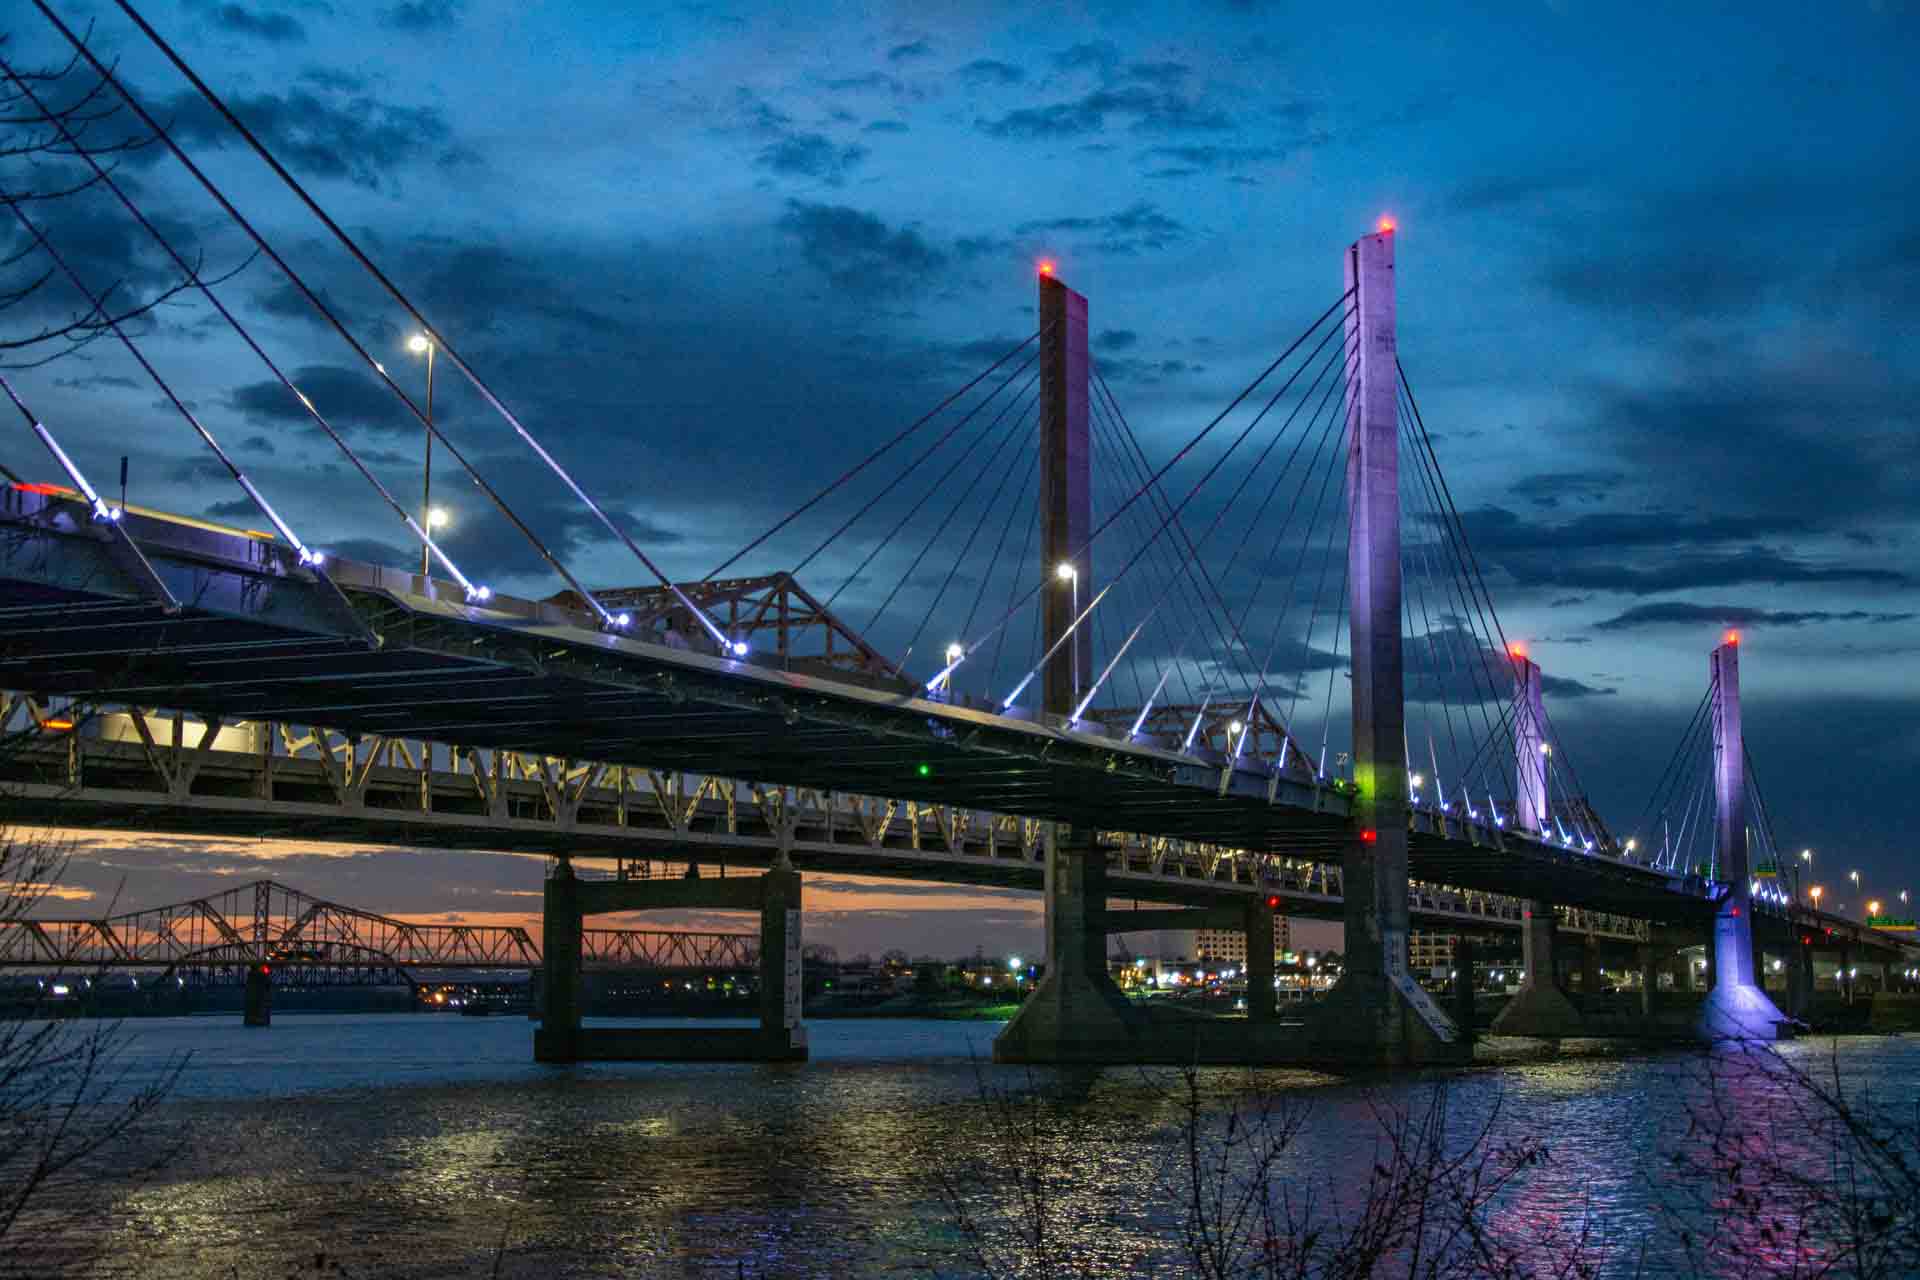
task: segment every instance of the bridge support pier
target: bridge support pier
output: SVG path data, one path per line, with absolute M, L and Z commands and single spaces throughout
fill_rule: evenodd
M 1275 994 L 1275 927 L 1274 910 L 1263 900 L 1249 904 L 1245 910 L 1247 1017 L 1251 1024 L 1271 1024 L 1278 1018 Z
M 757 876 L 692 878 L 675 880 L 580 881 L 574 875 L 569 861 L 563 859 L 546 883 L 543 940 L 544 1013 L 533 1043 L 535 1060 L 552 1063 L 598 1060 L 752 1061 L 804 1061 L 807 1057 L 806 1033 L 801 1021 L 801 881 L 789 863 Z M 687 908 L 754 910 L 760 914 L 761 1026 L 754 1029 L 583 1028 L 581 1024 L 582 929 L 586 915 L 620 911 Z
M 1096 844 L 1091 826 L 1066 827 L 1057 824 L 1046 839 L 1047 970 L 1040 983 L 995 1040 L 993 1052 L 996 1063 L 1125 1063 L 1141 1061 L 1147 1050 L 1144 1021 L 1109 976 L 1106 960 L 1107 871 L 1104 851 Z
M 1636 947 L 1636 959 L 1641 986 L 1640 997 L 1641 1015 L 1650 1023 L 1656 1017 L 1659 1005 L 1658 982 L 1660 971 L 1655 948 L 1649 944 Z
M 243 1025 L 247 1027 L 267 1027 L 271 1025 L 272 980 L 270 966 L 256 962 L 248 967 L 245 979 L 243 1014 Z
M 1524 976 L 1520 990 L 1491 1025 L 1493 1034 L 1554 1039 L 1579 1037 L 1584 1033 L 1580 1014 L 1558 983 L 1555 951 L 1558 929 L 1557 915 L 1552 903 L 1533 899 L 1525 909 L 1522 931 Z

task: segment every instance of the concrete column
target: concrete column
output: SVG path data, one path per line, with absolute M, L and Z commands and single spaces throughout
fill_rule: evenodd
M 1580 1015 L 1558 984 L 1555 951 L 1557 940 L 1557 917 L 1552 904 L 1538 900 L 1530 902 L 1525 911 L 1522 930 L 1524 972 L 1521 988 L 1493 1023 L 1493 1033 L 1554 1039 L 1575 1037 L 1584 1033 Z
M 1581 975 L 1583 1000 L 1591 1000 L 1599 995 L 1601 983 L 1599 968 L 1599 955 L 1597 943 L 1593 936 L 1589 935 L 1583 940 L 1581 952 Z
M 535 1060 L 560 1063 L 577 1061 L 581 1026 L 582 927 L 583 919 L 576 880 L 569 860 L 561 859 L 544 884 L 542 934 L 543 1008 L 540 1027 L 535 1034 Z
M 243 1016 L 243 1025 L 249 1027 L 267 1027 L 271 1025 L 271 1009 L 272 987 L 271 966 L 263 962 L 249 965 L 245 977 Z
M 1083 610 L 1096 590 L 1091 571 L 1091 452 L 1089 426 L 1088 300 L 1048 273 L 1039 280 L 1039 421 L 1040 541 L 1042 589 L 1042 653 L 1051 647 L 1073 623 L 1075 597 Z M 1068 716 L 1076 709 L 1075 685 L 1083 692 L 1093 678 L 1092 626 L 1082 626 L 1046 665 L 1042 675 L 1042 708 L 1050 714 Z M 1056 576 L 1062 563 L 1074 566 L 1076 581 L 1063 581 Z
M 1360 238 L 1346 254 L 1345 279 L 1354 303 L 1344 333 L 1355 364 L 1353 392 L 1347 402 L 1349 445 L 1347 473 L 1354 780 L 1353 829 L 1343 856 L 1345 971 L 1313 1028 L 1318 1051 L 1332 1059 L 1399 1063 L 1460 1056 L 1469 1050 L 1449 1018 L 1408 973 L 1408 783 L 1405 750 L 1394 235 L 1386 231 Z
M 804 1049 L 808 1040 L 802 1020 L 803 976 L 801 954 L 802 906 L 801 876 L 789 863 L 785 869 L 772 869 L 761 878 L 764 894 L 761 905 L 759 978 L 761 1031 L 764 1037 L 784 1050 Z
M 1746 801 L 1745 761 L 1742 730 L 1737 635 L 1731 634 L 1709 657 L 1714 686 L 1713 722 L 1715 755 L 1714 776 L 1716 799 L 1716 879 L 1730 887 L 1717 912 L 1710 950 L 1714 983 L 1702 1016 L 1702 1031 L 1711 1038 L 1774 1039 L 1784 1016 L 1755 982 Z
M 1452 985 L 1452 1016 L 1461 1033 L 1462 1038 L 1470 1042 L 1475 1038 L 1475 982 L 1476 948 L 1472 938 L 1462 937 L 1456 943 L 1454 954 L 1454 975 Z
M 1657 963 L 1655 949 L 1651 946 L 1643 945 L 1636 948 L 1636 959 L 1641 985 L 1640 1000 L 1642 1016 L 1650 1020 L 1655 1017 L 1659 1003 L 1658 992 L 1659 967 Z
M 1277 1015 L 1274 986 L 1275 976 L 1275 921 L 1273 909 L 1263 899 L 1245 907 L 1247 1002 L 1247 1016 L 1251 1022 L 1273 1022 Z
M 1090 827 L 1059 828 L 1048 849 L 1048 918 L 1050 923 L 1046 975 L 994 1042 L 994 1058 L 1000 1062 L 1127 1062 L 1141 1060 L 1140 1018 L 1107 973 L 1105 924 L 1107 889 L 1105 851 L 1096 844 Z
M 1814 982 L 1813 948 L 1800 942 L 1797 932 L 1787 952 L 1787 1013 L 1796 1018 L 1805 1020 L 1811 1005 Z

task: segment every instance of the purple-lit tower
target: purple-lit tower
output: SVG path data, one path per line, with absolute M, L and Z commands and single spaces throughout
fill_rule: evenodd
M 1714 774 L 1717 816 L 1716 841 L 1716 879 L 1729 887 L 1719 905 L 1714 924 L 1714 985 L 1702 1014 L 1700 1030 L 1713 1039 L 1775 1039 L 1786 1019 L 1755 981 L 1751 911 L 1752 899 L 1747 834 L 1745 759 L 1741 712 L 1737 633 L 1730 633 L 1710 655 L 1713 696 Z

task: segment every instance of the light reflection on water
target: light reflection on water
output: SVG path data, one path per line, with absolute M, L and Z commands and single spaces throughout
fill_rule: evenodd
M 222 1018 L 128 1022 L 134 1079 L 186 1048 L 195 1056 L 164 1119 L 189 1145 L 163 1176 L 142 1186 L 99 1185 L 99 1223 L 114 1244 L 99 1275 L 278 1280 L 319 1251 L 341 1259 L 356 1276 L 487 1276 L 504 1241 L 504 1276 L 752 1275 L 966 1274 L 933 1173 L 991 1138 L 996 1110 L 981 1090 L 1046 1089 L 1049 1136 L 1073 1174 L 1066 1188 L 1076 1258 L 1109 1274 L 1147 1274 L 1165 1262 L 1176 1212 L 1154 1193 L 1183 1112 L 1176 1074 L 1125 1069 L 1070 1074 L 985 1065 L 995 1024 L 832 1020 L 810 1025 L 815 1060 L 806 1066 L 624 1064 L 552 1069 L 530 1063 L 530 1023 L 505 1018 L 284 1016 L 267 1031 L 247 1031 Z M 1565 1059 L 1462 1074 L 1452 1082 L 1449 1129 L 1464 1136 L 1496 1113 L 1499 1133 L 1545 1140 L 1551 1157 L 1494 1209 L 1494 1227 L 1532 1237 L 1588 1219 L 1622 1262 L 1661 1226 L 1655 1204 L 1662 1161 L 1685 1131 L 1687 1090 L 1698 1087 L 1697 1055 Z M 1305 1128 L 1280 1170 L 1303 1185 L 1352 1187 L 1372 1164 L 1378 1109 L 1422 1095 L 1418 1082 L 1344 1083 L 1305 1072 L 1216 1070 L 1200 1078 L 1211 1114 L 1250 1082 L 1309 1102 Z M 1910 1038 L 1843 1041 L 1838 1051 L 1853 1079 L 1895 1083 L 1920 1068 L 1920 1043 Z M 1830 1044 L 1788 1045 L 1787 1054 L 1815 1061 Z

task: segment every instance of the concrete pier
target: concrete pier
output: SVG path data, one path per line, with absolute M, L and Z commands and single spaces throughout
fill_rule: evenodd
M 536 1061 L 554 1063 L 600 1060 L 798 1061 L 807 1059 L 807 1040 L 801 1017 L 800 949 L 802 897 L 799 873 L 788 864 L 757 876 L 688 878 L 673 880 L 579 880 L 563 859 L 546 882 L 543 945 L 544 1013 L 533 1043 Z M 581 934 L 585 916 L 613 912 L 691 908 L 748 910 L 760 913 L 761 1025 L 757 1028 L 586 1028 L 581 1025 Z
M 1583 1035 L 1580 1013 L 1559 984 L 1555 952 L 1558 932 L 1557 913 L 1551 903 L 1534 899 L 1525 907 L 1522 931 L 1523 978 L 1521 988 L 1492 1024 L 1492 1034 L 1559 1039 Z
M 1057 823 L 1046 839 L 1047 969 L 1039 985 L 993 1043 L 997 1062 L 1059 1062 L 1122 1063 L 1139 1061 L 1147 1050 L 1144 1012 L 1131 1005 L 1109 975 L 1106 960 L 1107 869 L 1104 849 L 1099 848 L 1090 828 L 1066 828 Z
M 249 1027 L 267 1027 L 271 1025 L 272 983 L 271 966 L 263 963 L 249 965 L 245 978 L 243 1013 L 243 1025 Z

